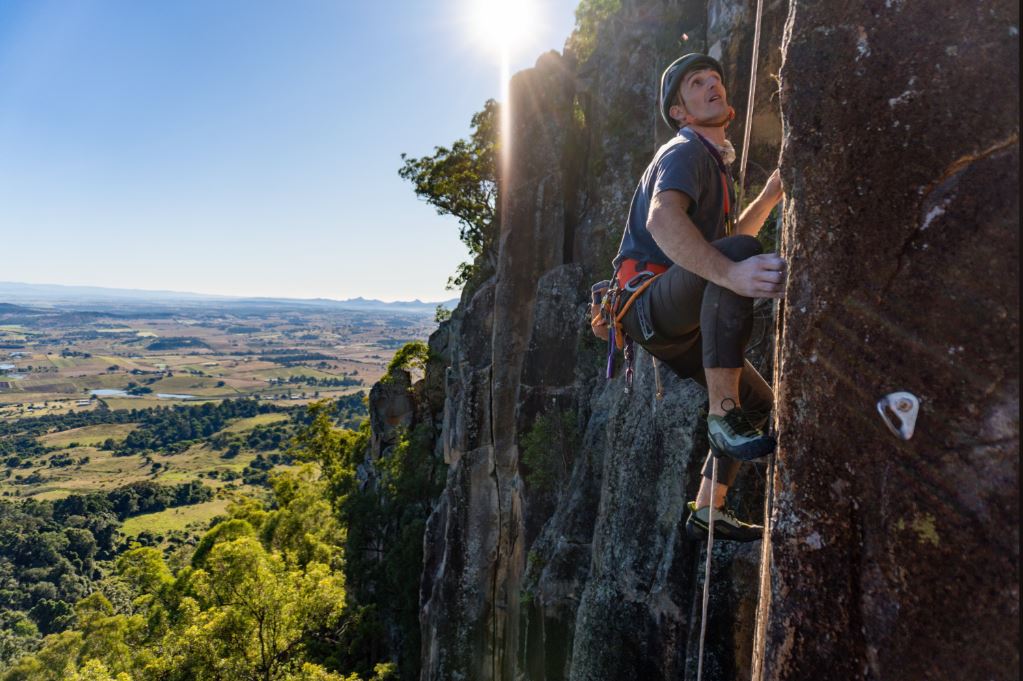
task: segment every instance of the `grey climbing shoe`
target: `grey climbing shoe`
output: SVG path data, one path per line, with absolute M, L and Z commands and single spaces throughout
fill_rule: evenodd
M 737 518 L 731 509 L 726 507 L 714 510 L 714 539 L 728 540 L 740 542 L 750 542 L 762 539 L 764 526 L 745 523 Z M 686 531 L 688 538 L 696 540 L 705 540 L 707 536 L 709 523 L 710 507 L 696 509 L 696 502 L 689 502 L 688 507 L 690 512 L 686 524 Z
M 764 433 L 753 425 L 751 417 L 733 402 L 733 407 L 727 410 L 724 416 L 708 415 L 708 432 L 712 451 L 715 456 L 727 456 L 740 461 L 748 461 L 762 457 L 774 451 L 776 442 L 773 437 Z

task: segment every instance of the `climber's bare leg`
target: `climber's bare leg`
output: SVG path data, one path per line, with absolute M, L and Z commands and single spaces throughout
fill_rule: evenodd
M 701 484 L 696 499 L 696 504 L 697 508 L 703 508 L 710 505 L 712 501 L 711 494 L 711 480 L 705 477 L 701 476 Z M 724 504 L 724 500 L 729 488 L 727 485 L 718 482 L 714 484 L 713 502 L 714 508 L 721 508 Z
M 705 368 L 705 373 L 709 399 L 709 413 L 723 417 L 725 411 L 721 403 L 727 404 L 729 408 L 739 405 L 739 390 L 742 368 Z M 697 508 L 703 508 L 713 503 L 714 507 L 719 508 L 724 505 L 724 499 L 730 487 L 719 482 L 713 484 L 713 496 L 711 480 L 705 477 L 701 477 L 701 485 L 696 500 Z
M 739 398 L 739 390 L 742 367 L 737 368 L 705 368 L 705 372 L 709 401 L 709 413 L 713 415 L 724 416 L 725 412 L 722 403 L 728 404 L 728 408 L 740 405 Z

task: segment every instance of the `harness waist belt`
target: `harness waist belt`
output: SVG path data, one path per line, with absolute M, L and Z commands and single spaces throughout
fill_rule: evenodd
M 622 261 L 617 273 L 617 280 L 621 289 L 627 289 L 628 284 L 640 274 L 648 272 L 652 275 L 656 275 L 667 271 L 668 266 L 649 262 L 644 262 L 627 258 Z

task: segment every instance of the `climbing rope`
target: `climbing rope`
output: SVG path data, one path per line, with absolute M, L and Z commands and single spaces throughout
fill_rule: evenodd
M 755 97 L 757 67 L 758 69 L 758 58 L 761 30 L 763 0 L 757 0 L 753 48 L 752 53 L 751 73 L 744 129 L 742 152 L 739 173 L 739 186 L 738 209 L 741 216 L 745 190 L 746 171 L 749 153 L 749 146 Z
M 655 395 L 657 401 L 661 401 L 664 396 L 664 389 L 660 371 L 660 362 L 657 357 L 652 357 L 652 362 L 653 366 L 656 390 Z
M 753 657 L 751 665 L 751 681 L 762 681 L 764 670 L 764 660 L 766 652 L 766 622 L 771 600 L 770 568 L 772 560 L 771 529 L 773 506 L 775 472 L 777 451 L 769 456 L 765 485 L 764 536 L 762 541 L 758 587 L 758 595 L 753 646 Z M 776 300 L 775 305 L 775 343 L 773 357 L 772 385 L 778 390 L 781 384 L 781 343 L 784 327 L 783 300 Z M 779 240 L 783 237 L 780 226 L 784 210 L 784 198 L 779 209 Z M 776 415 L 771 424 L 772 435 L 777 436 L 778 425 Z
M 702 681 L 704 647 L 708 616 L 710 586 L 711 580 L 712 558 L 714 531 L 714 512 L 715 508 L 713 498 L 716 491 L 718 464 L 718 457 L 712 453 L 711 503 L 708 515 L 708 531 L 706 551 L 703 595 L 702 600 L 702 608 L 698 658 L 697 681 Z
M 762 18 L 763 0 L 757 0 L 755 19 L 750 81 L 739 175 L 739 192 L 737 204 L 737 213 L 741 216 L 744 197 L 747 162 L 754 104 Z M 712 451 L 712 479 L 705 567 L 701 622 L 698 653 L 698 663 L 696 681 L 702 681 L 703 663 L 710 593 L 714 526 L 714 495 L 716 491 L 718 462 Z M 760 603 L 762 599 L 766 546 L 769 541 L 769 527 L 770 515 L 766 515 L 764 523 L 765 527 L 765 537 L 762 541 L 761 570 L 761 587 L 758 599 L 758 608 L 757 631 L 761 630 L 760 611 Z M 769 491 L 765 500 L 765 510 L 769 510 L 773 493 L 773 472 L 774 454 L 770 454 L 768 477 Z M 762 669 L 762 661 L 763 649 L 758 660 L 754 650 L 754 678 L 756 678 L 756 669 Z M 778 364 L 776 360 L 774 370 L 776 379 L 778 372 Z M 774 354 L 778 354 L 777 343 Z

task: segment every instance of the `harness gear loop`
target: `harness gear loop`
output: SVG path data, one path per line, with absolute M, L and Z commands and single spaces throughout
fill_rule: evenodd
M 630 291 L 631 295 L 615 316 L 613 326 L 616 336 L 616 347 L 622 351 L 626 345 L 625 338 L 625 334 L 622 328 L 621 322 L 627 312 L 642 293 L 661 275 L 649 273 L 641 273 L 629 280 L 630 285 L 638 277 L 644 274 L 650 275 L 640 284 Z

